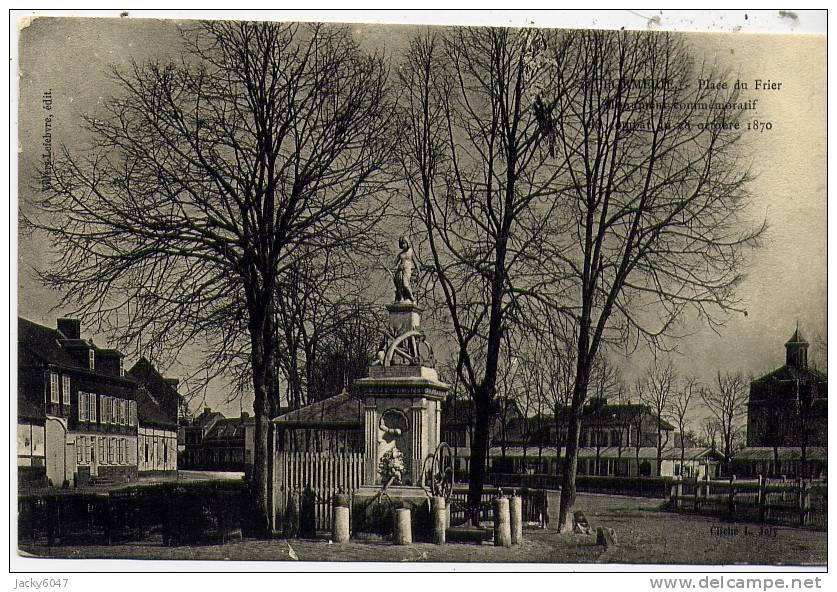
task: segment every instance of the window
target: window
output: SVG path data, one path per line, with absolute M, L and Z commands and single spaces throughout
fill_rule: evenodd
M 104 395 L 99 395 L 100 417 L 100 423 L 105 424 L 108 422 L 107 417 L 107 407 L 106 409 L 107 397 Z
M 50 373 L 50 403 L 59 403 L 59 390 L 58 373 Z
M 62 400 L 63 404 L 69 406 L 70 404 L 70 376 L 66 375 L 62 375 Z
M 121 424 L 123 425 L 127 425 L 128 421 L 128 401 L 126 400 L 122 400 L 121 403 L 122 407 L 122 411 Z
M 95 352 L 96 351 L 91 348 L 88 352 L 89 369 L 92 370 L 90 371 L 95 370 Z
M 89 418 L 88 418 L 90 422 L 96 422 L 97 418 L 97 411 L 96 407 L 97 401 L 97 396 L 94 394 L 88 394 L 89 414 Z
M 96 446 L 95 437 L 89 437 L 89 457 L 91 463 L 95 463 L 96 451 Z M 95 397 L 93 400 L 95 401 Z
M 132 426 L 136 425 L 137 421 L 137 412 L 136 401 L 129 401 L 129 421 L 128 425 Z
M 108 454 L 107 452 L 108 464 L 114 464 L 115 456 L 115 447 L 114 438 L 108 438 L 107 440 Z
M 87 412 L 88 408 L 87 401 L 87 394 L 83 392 L 79 391 L 78 396 L 78 417 L 79 421 L 87 421 Z
M 106 438 L 100 437 L 98 442 L 99 446 L 99 463 L 106 463 L 107 461 L 106 442 Z
M 84 442 L 85 438 L 84 436 L 78 436 L 76 439 L 77 464 L 84 464 L 84 454 L 85 446 Z

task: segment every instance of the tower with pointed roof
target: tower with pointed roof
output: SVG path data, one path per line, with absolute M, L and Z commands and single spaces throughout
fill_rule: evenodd
M 806 369 L 808 365 L 807 355 L 809 344 L 800 333 L 798 323 L 796 329 L 791 338 L 785 343 L 786 353 L 786 365 L 801 370 Z
M 747 447 L 821 447 L 827 445 L 827 375 L 808 365 L 808 342 L 803 336 L 798 324 L 789 340 L 785 343 L 786 357 L 784 365 L 758 378 L 751 383 L 747 422 Z

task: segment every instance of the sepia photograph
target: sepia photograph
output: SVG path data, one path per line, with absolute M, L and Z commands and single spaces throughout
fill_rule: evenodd
M 483 563 L 487 570 L 526 563 L 561 570 L 727 566 L 827 570 L 827 43 L 824 11 L 726 11 L 713 32 L 680 31 L 663 10 L 623 15 L 630 26 L 576 25 L 577 13 L 521 23 L 469 12 L 461 25 L 380 11 L 380 22 L 360 22 L 347 12 L 303 19 L 259 13 L 136 16 L 50 15 L 12 14 L 16 178 L 12 183 L 12 371 L 12 487 L 11 554 L 34 570 L 52 560 L 143 560 L 151 571 L 172 561 L 272 562 L 265 569 L 282 571 L 282 562 L 370 563 L 373 570 Z M 60 569 L 85 571 L 89 562 L 65 561 Z

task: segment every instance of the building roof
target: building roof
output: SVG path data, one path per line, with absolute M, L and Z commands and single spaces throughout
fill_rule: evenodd
M 136 399 L 137 405 L 137 416 L 141 427 L 148 425 L 169 428 L 177 428 L 177 419 L 176 414 L 172 416 L 166 413 L 146 388 L 140 387 L 137 391 Z
M 177 427 L 177 411 L 180 400 L 180 396 L 173 384 L 166 380 L 150 362 L 143 356 L 127 373 L 141 385 L 138 390 L 137 403 L 137 411 L 140 424 L 155 425 L 162 427 Z
M 19 317 L 18 322 L 18 353 L 20 365 L 49 364 L 67 367 L 74 367 L 87 370 L 75 358 L 65 351 L 61 344 L 64 340 L 64 336 L 56 329 L 50 328 Z
M 203 438 L 203 443 L 220 443 L 241 440 L 243 441 L 245 433 L 245 427 L 248 417 L 246 416 L 235 418 L 222 418 L 218 419 Z
M 191 428 L 202 429 L 221 419 L 226 418 L 221 412 L 213 411 L 207 407 L 198 415 L 193 417 L 190 423 L 183 427 Z
M 732 460 L 737 461 L 765 461 L 769 462 L 774 460 L 774 451 L 773 447 L 747 447 L 740 450 L 734 455 Z M 778 447 L 777 452 L 780 461 L 798 461 L 802 459 L 802 451 L 801 447 Z M 806 459 L 810 460 L 827 461 L 827 447 L 808 447 L 806 450 Z
M 794 333 L 791 337 L 786 343 L 786 345 L 793 344 L 803 344 L 808 345 L 808 343 L 805 339 L 800 332 L 798 326 Z
M 331 397 L 307 405 L 295 410 L 280 415 L 273 420 L 277 424 L 284 427 L 329 428 L 362 428 L 363 422 L 361 399 L 353 398 L 345 391 Z
M 784 365 L 752 381 L 750 385 L 758 385 L 772 381 L 794 381 L 800 377 L 804 378 L 807 377 L 822 382 L 827 382 L 827 375 L 816 369 L 809 366 L 802 369 L 793 368 L 787 365 Z M 827 394 L 823 391 L 822 395 Z

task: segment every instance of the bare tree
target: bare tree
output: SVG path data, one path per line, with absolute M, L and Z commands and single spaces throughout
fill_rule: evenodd
M 338 369 L 327 359 L 331 354 L 337 364 L 353 359 L 352 365 L 359 364 L 362 357 L 364 367 L 374 354 L 380 323 L 375 308 L 368 303 L 373 290 L 368 281 L 369 265 L 338 250 L 300 259 L 282 278 L 277 290 L 277 326 L 283 338 L 280 342 L 279 357 L 280 367 L 287 386 L 285 397 L 291 409 L 333 395 L 344 386 L 343 380 L 357 378 L 358 370 L 354 369 L 334 384 L 320 380 L 324 369 Z
M 697 381 L 694 377 L 688 376 L 678 381 L 670 398 L 669 409 L 670 416 L 680 433 L 680 467 L 681 475 L 683 474 L 687 433 L 687 426 L 692 412 L 696 402 L 696 398 L 699 388 Z
M 701 437 L 704 445 L 713 449 L 718 449 L 717 443 L 719 430 L 717 420 L 711 417 L 705 417 L 701 422 Z
M 532 306 L 556 300 L 556 292 L 566 287 L 556 280 L 555 262 L 543 248 L 554 232 L 555 184 L 557 169 L 551 162 L 534 104 L 536 98 L 527 94 L 527 45 L 530 33 L 508 29 L 468 28 L 415 38 L 401 69 L 403 132 L 400 154 L 409 195 L 423 238 L 421 246 L 430 275 L 428 301 L 448 323 L 458 352 L 457 371 L 475 406 L 475 427 L 471 450 L 468 503 L 473 509 L 479 505 L 484 482 L 491 408 L 496 394 L 503 336 L 511 326 L 526 323 Z
M 543 129 L 550 135 L 561 170 L 562 242 L 549 250 L 573 274 L 576 366 L 559 513 L 559 530 L 568 531 L 575 497 L 575 480 L 582 415 L 594 362 L 604 346 L 629 347 L 643 340 L 653 349 L 664 346 L 663 337 L 675 333 L 675 320 L 691 308 L 705 324 L 717 328 L 731 311 L 741 309 L 734 290 L 742 276 L 744 247 L 754 245 L 763 227 L 749 228 L 744 218 L 749 200 L 744 188 L 748 177 L 740 142 L 740 110 L 714 107 L 736 101 L 737 91 L 695 84 L 698 79 L 716 79 L 724 74 L 695 63 L 683 38 L 676 35 L 606 31 L 582 31 L 563 34 L 560 45 L 548 50 L 555 74 L 543 89 L 540 112 Z
M 725 469 L 728 469 L 730 461 L 735 450 L 735 444 L 747 412 L 747 403 L 749 399 L 749 382 L 741 372 L 721 374 L 719 370 L 714 386 L 702 388 L 700 394 L 703 404 L 712 416 L 722 443 Z
M 654 418 L 656 429 L 656 438 L 655 442 L 656 452 L 657 472 L 659 476 L 662 463 L 662 450 L 668 444 L 669 436 L 665 418 L 669 416 L 671 405 L 671 399 L 676 388 L 676 377 L 674 369 L 670 361 L 662 362 L 655 359 L 643 377 L 639 380 L 637 388 L 641 403 L 648 407 Z
M 74 305 L 75 312 L 95 326 L 113 329 L 123 346 L 175 357 L 187 344 L 204 343 L 206 369 L 223 359 L 228 347 L 245 342 L 255 403 L 256 439 L 252 485 L 258 525 L 267 530 L 268 479 L 267 475 L 268 423 L 279 402 L 276 292 L 281 277 L 304 255 L 360 245 L 383 212 L 387 175 L 381 174 L 391 153 L 389 119 L 393 110 L 386 90 L 387 70 L 381 58 L 364 56 L 348 29 L 331 26 L 212 21 L 184 31 L 184 55 L 180 61 L 152 62 L 113 74 L 122 94 L 106 102 L 102 115 L 85 119 L 95 146 L 86 152 L 63 150 L 53 166 L 52 198 L 34 224 L 53 238 L 59 255 L 43 277 L 49 285 L 64 291 L 62 305 Z
M 591 436 L 592 444 L 596 450 L 594 466 L 595 475 L 601 474 L 601 450 L 609 445 L 609 436 L 614 417 L 608 413 L 607 397 L 615 393 L 620 384 L 620 380 L 618 368 L 608 363 L 607 358 L 602 356 L 597 361 L 591 377 L 591 388 L 593 395 L 585 420 L 588 432 Z

